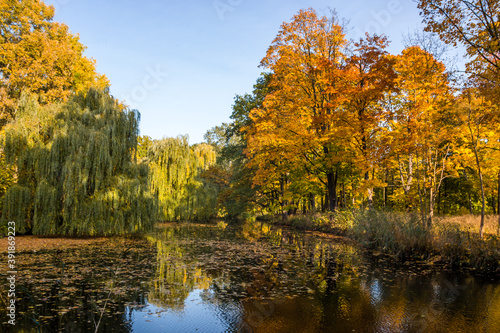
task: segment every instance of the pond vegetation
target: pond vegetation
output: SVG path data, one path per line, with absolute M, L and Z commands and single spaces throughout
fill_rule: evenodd
M 176 332 L 204 331 L 209 332 L 287 332 L 298 329 L 303 332 L 327 332 L 350 331 L 375 332 L 386 329 L 410 332 L 497 332 L 500 327 L 500 281 L 430 266 L 424 262 L 409 265 L 381 255 L 367 253 L 352 242 L 332 236 L 299 232 L 272 227 L 262 222 L 250 221 L 237 226 L 222 227 L 217 225 L 175 224 L 163 225 L 145 238 L 117 238 L 82 240 L 84 247 L 73 244 L 39 250 L 29 249 L 19 254 L 20 274 L 18 283 L 20 308 L 17 328 L 29 332 L 95 332 L 125 332 L 155 330 L 168 327 Z M 57 244 L 58 238 L 48 240 Z

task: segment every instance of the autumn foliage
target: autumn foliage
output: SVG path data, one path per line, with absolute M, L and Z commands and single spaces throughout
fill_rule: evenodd
M 359 207 L 390 208 L 420 213 L 422 226 L 432 226 L 435 214 L 464 212 L 480 206 L 483 213 L 498 211 L 499 166 L 494 162 L 499 150 L 498 103 L 491 93 L 496 53 L 486 59 L 482 56 L 484 48 L 490 50 L 493 44 L 487 43 L 475 51 L 469 46 L 469 52 L 481 66 L 489 63 L 488 76 L 483 72 L 472 75 L 466 89 L 450 79 L 450 70 L 423 45 L 409 44 L 400 54 L 392 55 L 386 51 L 389 41 L 385 36 L 367 35 L 358 41 L 348 41 L 343 23 L 334 11 L 328 16 L 320 16 L 312 9 L 299 11 L 290 22 L 284 23 L 260 64 L 266 71 L 266 93 L 261 102 L 246 109 L 247 115 L 239 134 L 245 143 L 244 152 L 251 168 L 255 197 L 267 197 L 267 204 L 254 206 L 259 210 L 280 213 L 285 220 L 289 214 L 319 210 L 335 212 L 338 208 Z M 436 31 L 445 27 L 428 18 L 430 30 Z M 241 105 L 236 101 L 233 114 L 241 118 Z M 446 42 L 456 37 L 450 32 L 446 35 L 442 35 Z M 421 8 L 433 6 L 430 1 L 421 3 Z M 469 70 L 478 66 L 470 63 Z
M 312 9 L 301 10 L 288 22 L 283 23 L 259 65 L 264 71 L 250 94 L 236 96 L 230 122 L 209 130 L 204 144 L 190 145 L 186 136 L 157 140 L 138 136 L 139 112 L 126 108 L 110 96 L 106 77 L 95 72 L 95 61 L 83 55 L 85 48 L 64 24 L 53 22 L 54 9 L 39 0 L 7 0 L 0 2 L 0 135 L 3 144 L 0 153 L 0 206 L 3 220 L 14 219 L 19 221 L 20 230 L 43 234 L 98 234 L 131 233 L 150 228 L 157 215 L 160 220 L 198 220 L 258 213 L 280 215 L 286 220 L 290 214 L 326 212 L 333 224 L 339 211 L 352 208 L 393 210 L 417 215 L 422 228 L 431 228 L 437 215 L 481 212 L 481 236 L 486 213 L 498 213 L 500 209 L 500 177 L 499 46 L 499 7 L 496 1 L 430 0 L 417 1 L 427 29 L 447 44 L 465 46 L 469 58 L 465 73 L 453 73 L 427 43 L 410 43 L 398 54 L 388 53 L 389 40 L 385 35 L 367 35 L 357 41 L 349 40 L 345 22 L 333 11 L 323 17 Z
M 84 56 L 85 47 L 79 41 L 79 36 L 71 33 L 66 25 L 52 21 L 54 14 L 54 7 L 47 5 L 39 0 L 5 0 L 0 3 L 0 127 L 15 116 L 15 110 L 17 102 L 23 91 L 37 94 L 39 103 L 45 104 L 56 101 L 67 101 L 72 92 L 82 92 L 92 87 L 105 88 L 109 83 L 106 77 L 96 73 L 95 61 Z

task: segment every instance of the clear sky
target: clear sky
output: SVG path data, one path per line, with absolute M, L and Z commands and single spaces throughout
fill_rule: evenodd
M 156 139 L 188 133 L 191 143 L 201 142 L 206 131 L 212 127 L 228 121 L 235 95 L 249 92 L 262 70 L 258 66 L 267 49 L 276 35 L 282 22 L 291 20 L 292 16 L 301 9 L 312 7 L 320 13 L 332 8 L 336 9 L 339 15 L 349 20 L 350 38 L 360 38 L 365 31 L 372 33 L 385 33 L 392 42 L 390 52 L 399 54 L 402 49 L 402 35 L 422 27 L 416 3 L 411 0 L 352 0 L 334 1 L 312 0 L 308 1 L 290 0 L 119 0 L 44 0 L 56 8 L 55 20 L 66 23 L 72 32 L 80 35 L 81 42 L 88 47 L 86 55 L 97 60 L 97 71 L 107 75 L 111 83 L 111 94 L 141 112 L 141 135 L 148 135 Z

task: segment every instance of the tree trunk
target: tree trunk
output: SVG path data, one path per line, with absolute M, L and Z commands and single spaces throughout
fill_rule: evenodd
M 383 194 L 384 210 L 387 206 L 387 194 L 388 188 L 387 190 L 388 178 L 388 170 L 386 165 L 384 175 L 384 184 L 385 186 L 383 188 Z
M 474 152 L 476 161 L 476 165 L 477 165 L 480 182 L 481 194 L 481 212 L 480 233 L 480 238 L 483 238 L 484 219 L 485 211 L 485 198 L 484 189 L 483 178 L 479 159 L 477 149 L 477 145 L 475 142 L 474 147 Z
M 434 190 L 432 186 L 431 187 L 429 191 L 429 211 L 427 221 L 427 228 L 429 229 L 431 228 L 433 224 L 434 206 Z
M 481 195 L 481 216 L 480 229 L 479 234 L 480 232 L 480 238 L 483 238 L 484 219 L 485 211 L 485 197 L 484 188 L 483 177 L 479 159 L 478 155 L 477 144 L 477 140 L 479 139 L 475 139 L 470 123 L 469 124 L 469 130 L 470 132 L 473 145 L 475 158 L 479 176 L 480 181 Z M 470 116 L 469 114 L 469 118 L 470 120 Z
M 343 201 L 343 207 L 344 209 L 347 208 L 346 200 L 345 187 L 345 183 L 342 184 Z
M 497 213 L 495 199 L 494 191 L 493 188 L 491 193 L 492 199 L 492 204 L 493 214 L 496 215 Z
M 284 175 L 282 175 L 282 177 L 280 179 L 280 185 L 281 197 L 281 201 L 280 205 L 281 205 L 282 216 L 282 220 L 285 221 L 288 219 L 288 213 L 286 210 L 286 203 L 284 199 L 285 191 L 285 182 Z
M 435 159 L 433 166 L 433 175 L 431 179 L 432 180 L 429 192 L 430 193 L 429 198 L 429 208 L 428 223 L 428 227 L 431 228 L 433 223 L 434 209 L 435 202 L 436 198 L 436 194 L 440 192 L 441 185 L 444 179 L 444 174 L 446 163 L 445 164 L 450 148 L 448 145 L 446 151 L 443 155 L 441 171 L 438 173 L 436 169 L 438 164 L 437 159 L 438 161 L 438 150 L 436 150 Z M 438 179 L 435 178 L 439 175 Z
M 411 204 L 410 192 L 412 183 L 413 183 L 413 154 L 409 153 L 408 161 L 408 165 L 407 180 L 405 181 L 404 173 L 403 169 L 403 165 L 398 155 L 398 163 L 401 183 L 405 194 L 405 201 L 406 201 L 405 205 L 407 210 L 410 208 Z
M 440 215 L 441 213 L 441 191 L 438 192 L 437 205 L 437 214 Z
M 371 187 L 367 189 L 367 199 L 368 207 L 372 208 L 373 206 L 373 187 L 372 189 Z M 368 170 L 365 174 L 365 181 L 369 181 L 370 179 Z
M 468 191 L 468 195 L 469 209 L 470 215 L 474 214 L 473 213 L 473 209 L 471 197 L 470 191 Z M 468 182 L 468 178 L 467 173 L 465 168 L 464 171 L 464 176 L 466 181 Z
M 335 211 L 337 207 L 337 192 L 336 194 L 337 178 L 338 178 L 337 173 L 332 171 L 333 170 L 329 170 L 327 173 L 327 189 L 328 199 L 326 204 L 328 205 L 328 210 L 331 212 L 335 212 Z M 329 152 L 329 147 L 325 145 L 323 149 L 325 156 L 328 156 Z
M 338 176 L 336 172 L 328 172 L 327 175 L 328 198 L 329 211 L 334 212 L 336 211 L 337 205 L 337 198 L 336 189 Z
M 294 202 L 296 201 L 294 200 L 291 201 L 291 206 L 288 211 L 288 215 L 290 216 L 291 215 L 296 215 L 298 208 L 298 203 Z
M 418 158 L 418 152 L 417 155 L 417 187 L 419 198 L 420 207 L 421 221 L 422 224 L 425 228 L 425 220 L 426 212 L 423 200 L 424 195 L 425 195 L 424 191 L 425 190 L 421 188 L 420 183 L 420 176 Z M 425 183 L 425 177 L 424 179 L 424 185 Z
M 316 213 L 315 196 L 312 192 L 310 195 L 310 203 L 311 211 L 314 215 Z
M 485 200 L 484 187 L 482 174 L 480 166 L 478 157 L 476 151 L 476 161 L 478 168 L 480 181 L 481 191 L 481 213 L 480 232 L 480 238 L 483 238 L 484 221 L 485 217 Z

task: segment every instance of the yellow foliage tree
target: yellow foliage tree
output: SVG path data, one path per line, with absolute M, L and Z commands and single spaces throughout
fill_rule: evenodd
M 342 118 L 346 127 L 350 130 L 352 138 L 352 150 L 356 152 L 356 163 L 364 174 L 364 182 L 363 186 L 367 193 L 367 201 L 369 206 L 373 206 L 373 186 L 380 184 L 373 177 L 376 165 L 384 160 L 386 153 L 385 145 L 381 140 L 386 116 L 382 101 L 386 93 L 394 89 L 395 73 L 393 67 L 393 58 L 384 50 L 388 45 L 387 37 L 371 36 L 367 34 L 365 38 L 354 44 L 354 51 L 347 61 L 346 74 L 349 78 L 349 87 L 346 91 L 347 101 Z
M 450 150 L 452 138 L 447 128 L 446 110 L 450 108 L 453 99 L 444 65 L 436 60 L 431 54 L 416 46 L 405 48 L 397 60 L 394 67 L 397 74 L 396 85 L 398 91 L 391 96 L 391 115 L 388 119 L 388 125 L 390 129 L 391 148 L 397 164 L 402 186 L 407 197 L 407 205 L 411 204 L 410 193 L 415 180 L 417 187 L 422 219 L 431 225 L 433 219 L 435 198 L 445 176 L 446 165 Z
M 485 175 L 489 176 L 490 179 L 494 179 L 497 172 L 498 155 L 499 145 L 497 138 L 498 124 L 492 120 L 498 111 L 495 105 L 480 95 L 478 89 L 470 88 L 463 91 L 456 109 L 456 114 L 461 130 L 456 132 L 456 145 L 454 152 L 456 156 L 455 159 L 459 159 L 462 165 L 475 165 L 476 171 L 478 175 L 481 194 L 481 208 L 480 237 L 483 237 L 483 233 L 485 213 Z
M 335 167 L 340 144 L 336 142 L 342 127 L 335 125 L 335 113 L 344 98 L 342 88 L 346 85 L 342 67 L 345 59 L 345 49 L 347 42 L 342 25 L 334 12 L 330 17 L 319 17 L 313 9 L 299 11 L 290 23 L 285 22 L 261 63 L 262 67 L 269 69 L 272 73 L 270 85 L 272 93 L 268 94 L 261 109 L 254 109 L 250 115 L 253 127 L 249 131 L 247 154 L 258 164 L 261 171 L 269 175 L 272 170 L 274 180 L 280 183 L 282 198 L 289 173 L 294 169 L 307 167 L 320 178 L 326 179 L 330 210 L 335 210 L 337 197 L 336 190 L 337 176 Z
M 85 92 L 92 86 L 98 89 L 102 89 L 109 85 L 108 79 L 103 75 L 96 74 L 95 61 L 84 56 L 85 47 L 79 41 L 79 36 L 70 33 L 67 26 L 53 21 L 54 11 L 53 6 L 48 6 L 39 0 L 6 0 L 0 2 L 0 127 L 4 126 L 9 120 L 14 119 L 17 102 L 23 90 L 37 94 L 40 103 L 45 104 L 55 101 L 66 101 L 72 92 Z

